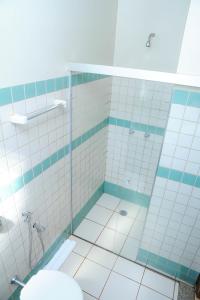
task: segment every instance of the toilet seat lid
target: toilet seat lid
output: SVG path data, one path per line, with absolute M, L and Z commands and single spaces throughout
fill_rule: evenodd
M 64 300 L 68 299 L 73 300 L 83 300 L 83 295 L 81 290 L 79 286 L 74 279 L 70 277 L 64 273 L 57 271 L 45 270 L 41 270 L 35 275 L 31 278 L 22 290 L 20 296 L 20 300 L 42 300 L 46 299 L 51 300 Z

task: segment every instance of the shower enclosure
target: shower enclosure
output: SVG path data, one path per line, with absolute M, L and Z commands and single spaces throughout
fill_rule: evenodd
M 158 167 L 170 107 L 173 85 L 168 83 L 130 78 L 126 76 L 113 76 L 102 74 L 71 72 L 71 81 L 72 145 L 71 159 L 72 165 L 72 204 L 73 234 L 80 238 L 121 256 L 136 262 L 148 264 L 148 260 L 142 259 L 141 246 L 143 242 L 143 235 Z
M 183 156 L 192 151 L 186 141 L 198 138 L 199 131 L 194 131 L 199 125 L 198 117 L 195 124 L 188 121 L 198 104 L 199 92 L 188 90 L 188 86 L 193 87 L 199 86 L 198 78 L 193 78 L 182 75 L 103 66 L 71 64 L 70 69 L 70 97 L 71 125 L 71 207 L 72 231 L 73 235 L 106 250 L 169 276 L 194 284 L 198 274 L 198 256 L 200 252 L 200 243 L 197 237 L 199 221 L 198 199 L 200 182 L 198 174 L 193 175 L 187 171 L 195 163 L 190 163 L 189 159 L 194 162 L 198 160 L 194 152 L 191 158 L 185 157 L 188 162 L 188 169 L 183 169 Z

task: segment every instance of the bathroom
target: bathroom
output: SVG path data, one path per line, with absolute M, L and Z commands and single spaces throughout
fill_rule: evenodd
M 0 34 L 1 38 L 0 75 L 0 300 L 64 299 L 77 300 L 188 300 L 200 298 L 200 128 L 200 69 L 199 56 L 200 0 L 176 0 L 172 1 L 150 0 L 28 0 L 10 1 L 1 0 L 0 5 Z

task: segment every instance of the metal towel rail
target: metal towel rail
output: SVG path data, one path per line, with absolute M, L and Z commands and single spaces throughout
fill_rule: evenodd
M 28 121 L 33 119 L 44 114 L 53 110 L 59 107 L 67 108 L 66 107 L 66 101 L 62 100 L 55 100 L 53 105 L 51 105 L 47 107 L 41 109 L 37 111 L 26 115 L 16 114 L 16 113 L 11 116 L 10 118 L 10 122 L 15 124 L 19 124 L 23 125 L 28 123 Z

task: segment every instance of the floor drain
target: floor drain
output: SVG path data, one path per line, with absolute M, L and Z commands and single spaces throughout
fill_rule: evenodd
M 128 214 L 129 213 L 125 210 L 120 210 L 119 213 L 121 216 L 127 216 Z

